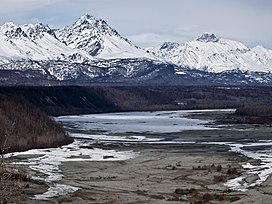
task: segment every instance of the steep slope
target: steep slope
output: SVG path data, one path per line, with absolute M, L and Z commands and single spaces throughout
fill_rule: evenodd
M 183 66 L 191 68 L 195 68 L 203 71 L 216 72 L 216 73 L 238 69 L 242 71 L 272 72 L 272 51 L 266 49 L 262 47 L 258 47 L 250 49 L 241 43 L 236 41 L 220 38 L 213 34 L 209 33 L 204 33 L 204 34 L 192 41 L 181 44 L 174 43 L 168 42 L 165 43 L 158 49 L 149 50 L 154 52 L 158 56 L 160 56 L 164 58 L 168 61 L 177 65 Z
M 17 26 L 12 23 L 7 23 L 0 27 L 0 63 L 5 63 L 23 59 L 28 60 L 69 60 L 78 62 L 82 62 L 85 60 L 89 60 L 94 59 L 83 51 L 79 50 L 75 50 L 67 46 L 59 41 L 56 37 L 54 31 L 47 26 L 40 24 L 26 24 L 21 26 Z
M 250 50 L 250 52 L 247 52 L 246 55 L 249 58 L 255 63 L 260 66 L 261 66 L 267 69 L 267 71 L 272 71 L 272 50 L 267 49 L 259 45 Z M 263 70 L 266 71 L 265 69 Z
M 30 149 L 38 148 L 57 147 L 67 144 L 73 141 L 73 139 L 68 137 L 65 133 L 62 127 L 53 120 L 47 115 L 35 106 L 29 102 L 23 97 L 17 96 L 21 94 L 4 94 L 0 93 L 0 111 L 1 115 L 0 120 L 0 150 L 1 154 L 4 153 L 18 151 L 24 151 Z
M 124 38 L 115 30 L 108 25 L 104 20 L 99 19 L 87 14 L 82 16 L 73 24 L 62 29 L 56 31 L 56 34 L 59 39 L 73 49 L 77 48 L 83 50 L 87 52 L 92 56 L 102 59 L 113 59 L 117 58 L 121 59 L 128 58 L 142 58 L 157 59 L 159 58 L 134 45 L 128 40 Z

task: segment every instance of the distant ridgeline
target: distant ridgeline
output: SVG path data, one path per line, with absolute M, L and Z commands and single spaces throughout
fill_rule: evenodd
M 67 136 L 62 127 L 53 120 L 50 117 L 23 98 L 14 95 L 4 94 L 0 94 L 0 148 L 1 154 L 9 152 L 20 151 L 36 148 L 55 147 L 70 143 L 73 140 Z

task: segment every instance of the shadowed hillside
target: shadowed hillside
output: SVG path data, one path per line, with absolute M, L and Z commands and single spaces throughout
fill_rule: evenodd
M 21 151 L 34 148 L 55 147 L 71 142 L 71 138 L 66 135 L 62 127 L 44 113 L 25 100 L 16 96 L 6 95 L 0 94 L 0 142 L 1 152 L 3 153 L 15 151 Z
M 142 111 L 165 110 L 192 109 L 232 108 L 238 108 L 254 104 L 271 104 L 272 98 L 272 87 L 219 87 L 197 86 L 140 86 L 92 86 L 88 87 L 68 86 L 57 86 L 55 87 L 0 87 L 0 93 L 7 94 L 21 95 L 30 102 L 50 115 L 64 115 L 71 114 L 94 113 L 108 112 L 125 111 Z M 257 106 L 253 105 L 252 109 Z

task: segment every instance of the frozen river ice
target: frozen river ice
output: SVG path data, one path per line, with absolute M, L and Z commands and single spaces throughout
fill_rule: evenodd
M 63 124 L 67 128 L 72 130 L 93 131 L 97 131 L 109 133 L 129 133 L 127 132 L 136 133 L 163 133 L 178 132 L 186 130 L 203 130 L 212 129 L 212 127 L 207 127 L 207 124 L 212 121 L 195 119 L 185 118 L 188 114 L 193 113 L 200 113 L 212 111 L 213 110 L 203 110 L 199 111 L 187 110 L 183 110 L 181 111 L 168 111 L 146 112 L 129 112 L 117 113 L 95 114 L 86 115 L 70 116 L 61 116 L 56 118 L 56 120 Z M 232 111 L 230 110 L 220 110 L 223 111 Z

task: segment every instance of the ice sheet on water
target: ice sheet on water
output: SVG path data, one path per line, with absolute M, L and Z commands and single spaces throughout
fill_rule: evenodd
M 233 109 L 228 109 L 226 110 L 216 110 L 180 111 L 168 111 L 146 112 L 132 112 L 118 113 L 96 114 L 73 116 L 65 116 L 57 117 L 56 120 L 62 123 L 66 128 L 81 130 L 104 131 L 112 133 L 118 133 L 135 132 L 139 133 L 146 132 L 157 132 L 162 133 L 175 132 L 179 132 L 185 130 L 194 130 L 215 129 L 205 126 L 212 121 L 186 118 L 184 117 L 191 113 L 200 113 L 212 111 L 233 111 Z

